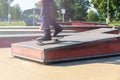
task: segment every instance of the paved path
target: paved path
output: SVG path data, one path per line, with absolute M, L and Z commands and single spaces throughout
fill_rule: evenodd
M 79 61 L 64 63 L 48 65 L 44 65 L 37 63 L 32 62 L 24 60 L 22 60 L 15 58 L 11 58 L 11 49 L 9 48 L 0 48 L 0 80 L 120 80 L 120 56 L 107 58 L 98 59 L 90 60 Z

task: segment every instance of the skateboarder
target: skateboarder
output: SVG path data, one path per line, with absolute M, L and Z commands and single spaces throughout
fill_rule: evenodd
M 40 19 L 42 23 L 42 28 L 44 31 L 44 36 L 39 39 L 41 41 L 47 41 L 53 39 L 51 38 L 50 25 L 52 25 L 54 27 L 55 31 L 53 35 L 53 37 L 58 36 L 56 35 L 62 31 L 62 27 L 57 23 L 56 24 L 56 20 L 51 16 L 50 17 L 51 8 L 54 3 L 54 0 L 40 0 L 40 3 L 39 1 L 41 8 Z

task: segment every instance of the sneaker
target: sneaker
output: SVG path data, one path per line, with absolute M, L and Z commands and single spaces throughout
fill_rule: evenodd
M 58 27 L 60 28 L 55 29 L 55 31 L 53 35 L 53 37 L 56 37 L 58 33 L 59 33 L 64 29 L 62 27 Z
M 45 35 L 42 37 L 37 38 L 38 41 L 46 41 L 51 40 L 51 35 L 50 30 L 44 30 Z
M 35 40 L 39 41 L 47 41 L 51 40 L 51 37 L 50 37 L 42 36 L 44 37 L 40 37 Z

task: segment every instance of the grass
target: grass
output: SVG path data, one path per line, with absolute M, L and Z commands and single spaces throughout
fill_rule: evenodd
M 116 21 L 112 22 L 108 25 L 113 26 L 120 26 L 120 21 L 116 22 Z
M 23 22 L 10 22 L 10 26 L 25 26 L 25 23 Z M 8 26 L 8 22 L 0 22 L 0 26 Z
M 21 22 L 10 22 L 10 26 L 25 26 L 25 24 L 22 20 Z M 116 22 L 116 21 L 112 22 L 108 25 L 111 26 L 120 26 L 120 21 Z M 8 22 L 0 22 L 0 26 L 8 26 Z

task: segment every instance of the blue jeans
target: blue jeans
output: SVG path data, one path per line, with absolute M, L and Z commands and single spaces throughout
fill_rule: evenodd
M 42 25 L 42 29 L 45 30 L 50 30 L 49 26 L 51 25 L 55 28 L 57 28 L 59 26 L 55 19 L 53 17 L 52 18 L 50 14 L 52 5 L 54 4 L 54 0 L 43 0 L 43 6 L 41 6 L 40 21 L 41 19 Z

